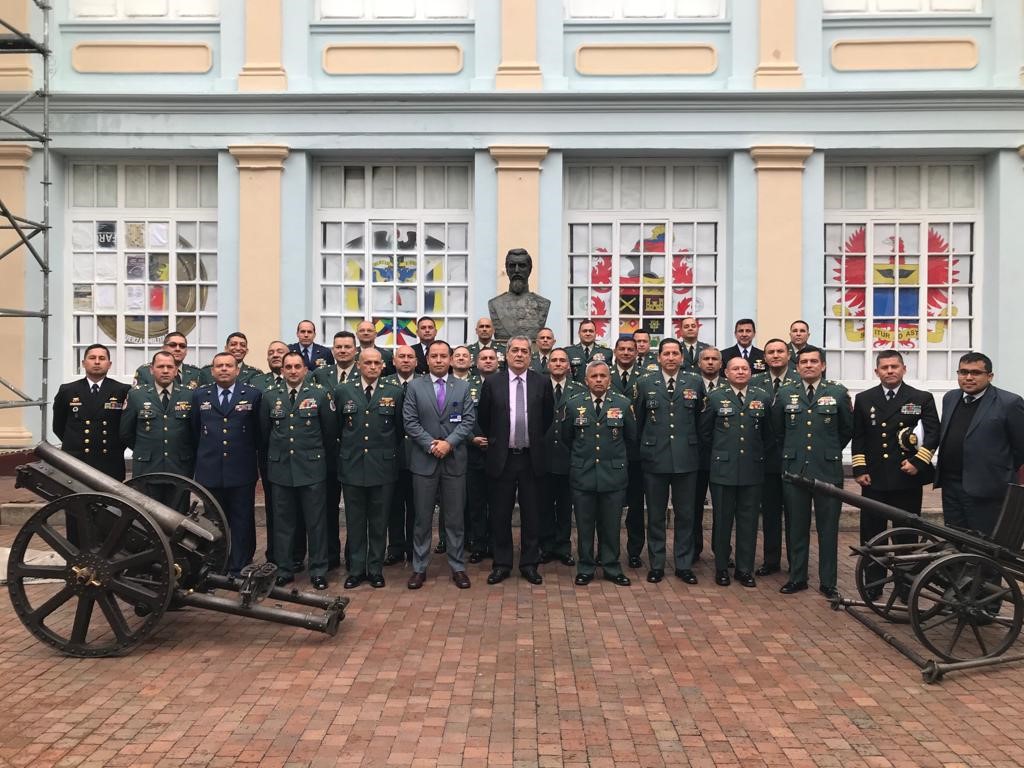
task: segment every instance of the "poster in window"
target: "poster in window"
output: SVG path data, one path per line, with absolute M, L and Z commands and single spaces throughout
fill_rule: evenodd
M 113 249 L 117 247 L 116 234 L 116 222 L 112 221 L 96 221 L 96 228 L 97 248 L 104 249 Z
M 146 276 L 147 266 L 146 256 L 143 254 L 128 254 L 126 257 L 126 280 L 144 280 Z

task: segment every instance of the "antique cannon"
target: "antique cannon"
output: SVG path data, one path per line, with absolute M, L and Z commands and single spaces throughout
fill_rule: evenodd
M 268 563 L 248 566 L 237 579 L 224 575 L 230 546 L 230 531 L 223 511 L 208 490 L 186 477 L 169 474 L 141 475 L 123 485 L 44 441 L 34 449 L 39 461 L 17 467 L 17 486 L 29 489 L 49 502 L 31 516 L 15 537 L 10 554 L 7 585 L 16 614 L 29 631 L 40 640 L 71 656 L 94 657 L 127 653 L 149 635 L 167 610 L 194 607 L 285 624 L 335 635 L 349 600 L 274 587 L 276 567 Z M 302 611 L 267 604 L 267 600 L 315 609 Z M 238 595 L 233 598 L 212 594 L 215 589 Z
M 842 608 L 919 666 L 926 682 L 938 682 L 946 672 L 1024 660 L 1024 656 L 1004 656 L 1017 639 L 1024 624 L 1024 602 L 1019 584 L 1024 578 L 1024 486 L 1010 485 L 992 536 L 930 522 L 901 509 L 844 490 L 824 482 L 786 473 L 784 478 L 795 485 L 836 497 L 855 508 L 885 516 L 898 526 L 885 531 L 864 544 L 850 549 L 858 557 L 854 575 L 861 601 L 837 597 L 831 603 L 836 610 Z M 917 639 L 941 660 L 927 660 L 866 615 L 849 608 L 865 607 L 890 622 L 909 623 Z

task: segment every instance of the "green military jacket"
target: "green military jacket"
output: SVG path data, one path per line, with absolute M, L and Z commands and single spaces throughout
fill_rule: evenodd
M 759 374 L 752 375 L 749 384 L 751 386 L 755 386 L 766 391 L 774 399 L 774 395 L 775 391 L 773 381 L 774 377 L 770 370 Z M 780 388 L 787 384 L 799 384 L 800 380 L 795 374 L 791 368 L 787 368 L 780 380 Z
M 338 479 L 345 484 L 360 486 L 378 486 L 396 482 L 400 467 L 399 456 L 403 449 L 402 405 L 404 392 L 401 387 L 379 379 L 368 403 L 360 376 L 354 380 L 337 386 L 334 395 L 336 405 L 340 448 L 338 466 Z
M 547 463 L 547 473 L 561 475 L 568 475 L 570 470 L 570 445 L 563 440 L 561 424 L 556 417 L 550 426 L 545 436 L 545 455 Z M 589 391 L 581 384 L 574 381 L 567 375 L 562 384 L 562 396 L 554 395 L 553 412 L 559 414 L 560 410 L 567 401 L 577 395 Z
M 637 360 L 636 368 L 645 374 L 654 373 L 660 370 L 658 354 L 652 347 L 642 358 Z
M 765 473 L 780 474 L 782 470 L 782 457 L 781 442 L 782 436 L 775 431 L 774 426 L 776 422 L 773 417 L 773 437 L 766 446 L 765 457 Z M 764 390 L 772 396 L 773 407 L 777 404 L 777 399 L 774 393 L 773 377 L 770 370 L 763 373 L 752 376 L 750 382 L 750 386 L 756 386 Z M 788 368 L 780 382 L 779 389 L 790 384 L 799 384 L 800 380 Z
M 252 384 L 254 379 L 264 374 L 262 370 L 249 365 L 243 361 L 237 380 L 242 383 L 248 384 Z M 212 374 L 212 365 L 205 365 L 200 370 L 200 374 L 199 385 L 213 384 L 215 381 Z
M 268 478 L 271 483 L 289 487 L 305 486 L 326 481 L 328 454 L 335 449 L 337 438 L 337 425 L 334 399 L 330 392 L 315 384 L 304 382 L 299 385 L 294 405 L 290 402 L 289 388 L 286 382 L 280 386 L 269 390 L 262 399 L 260 411 L 261 434 L 266 450 Z
M 610 390 L 604 396 L 601 412 L 595 415 L 590 390 L 586 390 L 571 397 L 565 401 L 559 414 L 563 442 L 569 446 L 570 458 L 570 484 L 575 489 L 588 492 L 606 492 L 624 490 L 628 484 L 628 444 L 636 440 L 636 423 L 631 402 L 622 395 Z
M 197 388 L 200 382 L 201 374 L 201 369 L 186 363 L 182 363 L 177 378 L 176 376 L 175 386 L 180 386 L 191 391 Z M 154 382 L 149 364 L 145 364 L 138 367 L 135 373 L 134 381 L 134 385 L 139 387 L 148 386 L 153 386 Z
M 846 386 L 823 378 L 814 394 L 814 402 L 808 401 L 805 384 L 801 381 L 782 386 L 776 395 L 772 416 L 776 434 L 782 442 L 782 470 L 837 484 L 843 481 L 842 451 L 852 438 L 853 428 L 852 404 Z
M 382 361 L 382 371 L 387 372 L 393 371 L 393 350 L 376 345 L 372 347 L 380 353 Z M 356 360 L 358 361 L 359 355 L 363 348 L 357 344 L 356 355 Z
M 584 382 L 587 365 L 593 360 L 598 359 L 606 363 L 611 367 L 614 361 L 612 350 L 608 348 L 595 343 L 591 349 L 591 353 L 588 355 L 583 345 L 577 344 L 566 347 L 565 350 L 568 356 L 573 379 L 580 383 Z
M 757 485 L 763 482 L 766 453 L 774 439 L 771 423 L 771 393 L 760 388 L 748 385 L 744 403 L 742 406 L 732 386 L 720 387 L 707 394 L 707 405 L 700 419 L 702 441 L 710 445 L 709 481 L 720 485 L 737 486 Z
M 326 366 L 322 366 L 314 370 L 307 374 L 307 381 L 311 381 L 327 389 L 333 393 L 339 385 L 337 364 Z M 357 365 L 354 361 L 347 374 L 346 383 L 350 378 L 357 381 L 361 378 Z
M 705 406 L 705 390 L 701 377 L 681 369 L 676 373 L 674 392 L 670 395 L 661 369 L 654 373 L 644 375 L 638 384 L 635 405 L 639 427 L 639 456 L 646 474 L 678 474 L 698 471 L 700 462 L 700 451 L 698 418 Z
M 506 345 L 496 342 L 493 339 L 489 347 L 494 349 L 497 355 L 500 364 L 504 366 L 507 350 Z M 475 366 L 477 357 L 481 349 L 481 343 L 478 341 L 467 345 L 467 347 L 472 356 L 473 365 Z
M 133 450 L 133 476 L 157 472 L 167 472 L 192 477 L 195 463 L 195 448 L 191 420 L 191 403 L 193 390 L 176 384 L 172 389 L 166 411 L 154 386 L 139 386 L 130 390 L 119 425 L 121 441 Z
M 271 372 L 263 373 L 253 378 L 249 383 L 265 394 L 270 390 L 278 387 L 284 384 L 284 380 L 280 373 Z
M 403 427 L 402 432 L 402 448 L 399 452 L 398 456 L 399 466 L 399 470 L 406 470 L 409 465 L 409 458 L 414 447 L 413 441 L 405 433 Z M 403 402 L 404 400 L 404 389 L 400 376 L 396 373 L 388 376 L 381 377 L 380 381 L 388 383 L 393 385 L 403 392 Z M 410 380 L 417 378 L 422 374 L 414 372 Z M 399 419 L 401 419 L 401 414 L 399 411 Z

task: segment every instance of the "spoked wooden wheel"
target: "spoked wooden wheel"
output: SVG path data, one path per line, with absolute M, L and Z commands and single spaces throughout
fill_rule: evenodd
M 126 485 L 187 516 L 201 518 L 210 522 L 222 535 L 219 541 L 209 547 L 203 558 L 203 564 L 214 573 L 221 574 L 226 573 L 230 552 L 230 533 L 226 514 L 209 490 L 190 478 L 172 473 L 150 473 L 131 477 Z
M 70 495 L 49 503 L 34 514 L 19 531 L 12 546 L 8 571 L 9 591 L 16 614 L 29 631 L 40 640 L 71 656 L 93 657 L 123 654 L 139 644 L 153 630 L 170 603 L 177 582 L 168 540 L 146 513 L 115 497 L 102 494 L 84 493 Z
M 862 546 L 855 568 L 855 580 L 860 597 L 870 610 L 889 621 L 896 623 L 906 623 L 910 621 L 908 602 L 910 590 L 916 576 L 928 565 L 943 555 L 950 545 L 939 541 L 932 535 L 914 528 L 903 527 L 888 529 L 875 536 Z
M 916 579 L 910 593 L 910 617 L 913 630 L 920 641 L 941 659 L 950 662 L 967 661 L 998 656 L 1004 653 L 1019 636 L 1024 618 L 1024 608 L 1018 583 L 995 561 L 979 554 L 959 553 L 945 556 L 925 568 Z

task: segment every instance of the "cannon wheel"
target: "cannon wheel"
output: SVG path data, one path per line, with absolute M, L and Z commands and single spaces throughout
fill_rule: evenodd
M 124 654 L 147 637 L 167 609 L 176 586 L 170 545 L 153 520 L 144 512 L 113 496 L 93 493 L 71 494 L 45 505 L 26 522 L 16 536 L 11 549 L 8 571 L 9 592 L 16 614 L 29 631 L 40 640 L 71 656 L 98 657 Z
M 888 528 L 863 545 L 855 567 L 855 582 L 861 598 L 867 607 L 882 618 L 894 623 L 908 623 L 910 619 L 907 602 L 911 586 L 918 573 L 931 562 L 945 554 L 942 550 L 946 545 L 930 534 L 911 527 Z
M 1021 591 L 1016 581 L 998 562 L 982 555 L 971 553 L 958 553 L 945 556 L 929 565 L 917 576 L 911 589 L 909 604 L 911 625 L 919 640 L 944 661 L 957 662 L 1000 656 L 1011 646 L 1020 634 L 1024 617 Z
M 226 571 L 230 553 L 230 533 L 226 514 L 210 491 L 190 478 L 177 474 L 160 472 L 133 476 L 125 484 L 188 516 L 200 517 L 212 523 L 222 534 L 220 541 L 211 546 L 203 560 L 204 564 L 214 572 L 220 574 Z

